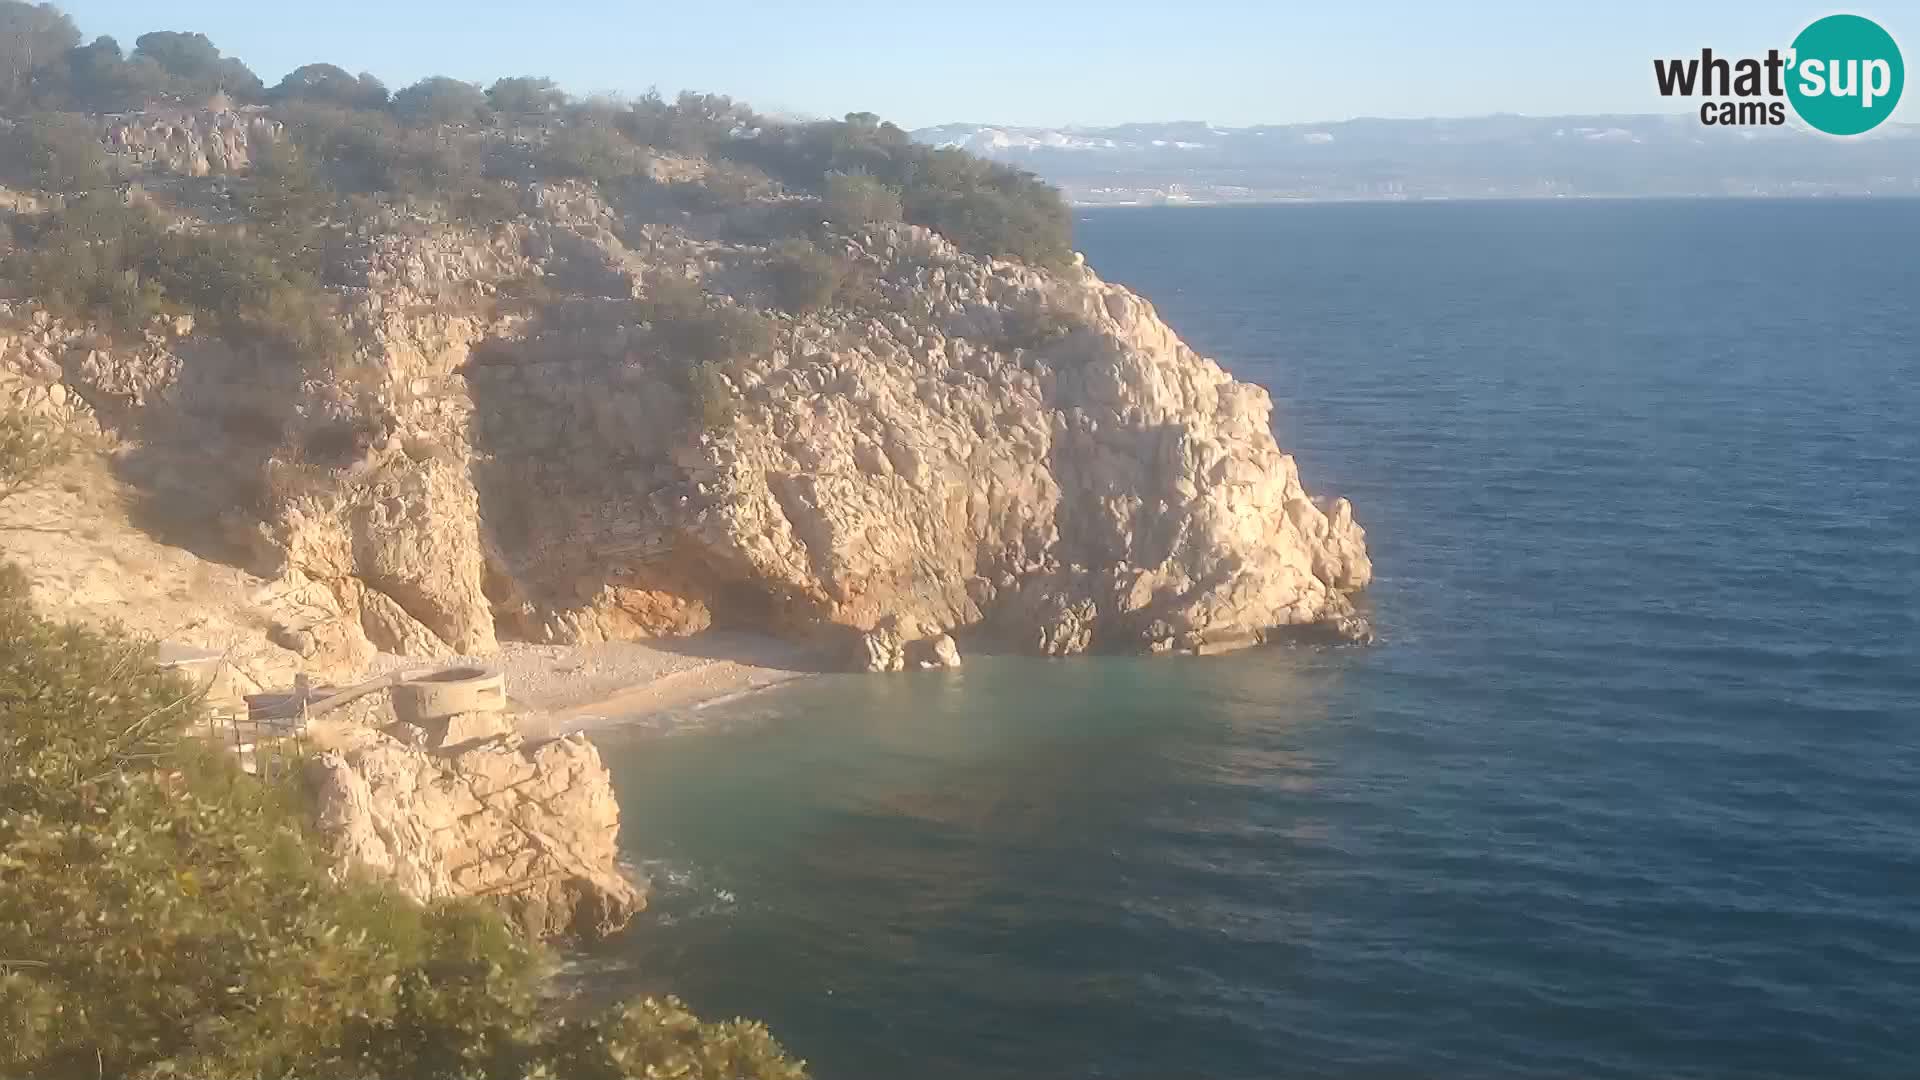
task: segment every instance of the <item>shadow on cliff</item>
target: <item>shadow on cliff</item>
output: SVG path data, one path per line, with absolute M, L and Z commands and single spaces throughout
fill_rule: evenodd
M 699 566 L 681 557 L 660 507 L 682 494 L 686 476 L 671 458 L 689 431 L 690 408 L 654 341 L 636 326 L 639 314 L 630 299 L 574 296 L 541 301 L 515 336 L 478 343 L 462 370 L 474 408 L 469 423 L 473 452 L 468 471 L 476 493 L 486 561 L 485 590 L 501 637 L 535 642 L 663 637 L 704 630 L 710 623 Z
M 268 462 L 286 447 L 294 426 L 295 392 L 288 379 L 263 366 L 257 358 L 219 342 L 196 339 L 175 347 L 181 360 L 177 383 L 149 400 L 129 400 L 90 385 L 87 398 L 105 422 L 132 441 L 113 458 L 112 472 L 124 489 L 124 504 L 130 524 L 162 543 L 185 550 L 202 559 L 264 574 L 273 570 L 259 526 L 271 501 Z M 86 385 L 86 372 L 69 371 L 68 382 Z

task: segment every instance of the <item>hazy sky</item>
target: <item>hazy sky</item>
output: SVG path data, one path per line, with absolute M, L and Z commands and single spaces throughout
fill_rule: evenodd
M 1234 125 L 1392 116 L 1682 111 L 1653 91 L 1652 58 L 1696 54 L 1703 45 L 1735 57 L 1786 47 L 1801 28 L 1820 15 L 1846 9 L 1876 19 L 1902 44 L 1908 63 L 1920 62 L 1920 8 L 1883 1 L 1842 9 L 1821 2 L 1509 2 L 1459 3 L 1371 0 L 1300 3 L 1217 0 L 1024 0 L 969 3 L 683 0 L 676 3 L 554 0 L 58 0 L 88 35 L 111 33 L 129 50 L 137 34 L 154 29 L 202 31 L 272 84 L 293 67 L 319 60 L 374 73 L 395 88 L 432 73 L 483 82 L 505 74 L 545 74 L 577 93 L 712 90 L 744 99 L 762 111 L 828 116 L 869 109 L 910 127 L 952 121 L 1060 125 L 1191 119 Z M 1920 121 L 1917 91 L 1904 95 L 1897 118 Z

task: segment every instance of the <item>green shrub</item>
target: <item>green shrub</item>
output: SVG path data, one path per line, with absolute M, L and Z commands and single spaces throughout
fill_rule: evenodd
M 571 118 L 566 125 L 552 132 L 535 151 L 534 164 L 539 174 L 549 177 L 581 177 L 605 184 L 645 173 L 645 163 L 643 152 L 615 128 L 588 116 L 582 115 Z
M 292 71 L 267 94 L 269 100 L 279 103 L 304 102 L 332 105 L 346 108 L 378 110 L 386 107 L 390 95 L 384 84 L 371 74 L 363 73 L 357 77 L 332 64 L 318 63 L 305 65 Z
M 323 229 L 339 212 L 339 197 L 296 144 L 286 140 L 272 141 L 254 155 L 250 176 L 241 188 L 241 203 L 258 232 L 269 247 L 308 272 L 318 272 L 322 261 Z
M 799 239 L 789 239 L 774 249 L 769 266 L 769 274 L 776 303 L 785 310 L 797 313 L 806 313 L 830 306 L 848 279 L 850 270 L 845 260 L 822 251 L 812 243 Z
M 100 319 L 128 333 L 139 332 L 153 316 L 176 310 L 205 318 L 235 341 L 256 343 L 281 353 L 297 368 L 332 367 L 351 349 L 349 337 L 334 315 L 332 301 L 313 278 L 266 245 L 236 229 L 168 229 L 149 209 L 127 206 L 111 195 L 97 194 L 81 199 L 38 224 L 27 248 L 17 258 L 40 299 L 52 309 L 75 316 Z
M 908 220 L 934 228 L 964 250 L 988 256 L 1010 258 L 1059 271 L 1071 264 L 1071 216 L 1058 192 L 1033 176 L 973 157 L 957 150 L 933 150 L 919 163 L 913 184 L 907 189 L 904 201 Z
M 903 220 L 935 229 L 964 250 L 982 256 L 1010 258 L 1053 269 L 1064 269 L 1071 264 L 1071 216 L 1057 190 L 1027 173 L 980 159 L 956 149 L 933 149 L 914 143 L 902 129 L 858 112 L 841 121 L 764 128 L 755 138 L 731 140 L 718 148 L 725 154 L 754 162 L 791 186 L 820 192 L 827 201 L 828 219 L 846 229 L 885 219 L 893 212 L 877 188 L 898 191 Z M 835 178 L 867 176 L 868 182 Z
M 487 96 L 478 86 L 443 76 L 431 76 L 393 94 L 391 104 L 394 114 L 410 126 L 423 127 L 476 124 L 486 120 L 490 112 Z
M 381 193 L 440 200 L 457 214 L 482 224 L 512 216 L 519 209 L 515 190 L 487 175 L 478 140 L 445 127 L 403 128 L 385 113 L 295 102 L 275 110 L 293 142 L 334 188 L 353 194 Z
M 1008 310 L 1003 317 L 1003 331 L 998 345 L 1002 349 L 1037 349 L 1063 339 L 1088 326 L 1084 319 L 1052 307 L 1043 305 Z
M 657 92 L 650 92 L 635 103 L 620 119 L 621 131 L 640 144 L 687 154 L 703 154 L 730 141 L 736 131 L 756 126 L 759 120 L 744 106 L 725 96 L 682 91 L 673 104 L 667 104 Z
M 490 108 L 496 113 L 509 116 L 548 114 L 561 108 L 566 104 L 567 96 L 549 77 L 510 77 L 496 80 L 484 93 Z
M 331 1080 L 629 1080 L 666 1075 L 698 1080 L 798 1080 L 805 1074 L 757 1024 L 702 1024 L 673 1000 L 636 1002 L 589 1020 L 551 1020 L 538 996 L 544 956 L 512 934 L 497 913 L 467 903 L 422 907 L 370 881 L 332 882 L 308 836 L 298 787 L 248 777 L 223 753 L 192 735 L 198 706 L 184 681 L 151 667 L 152 651 L 136 643 L 40 618 L 27 606 L 22 575 L 0 567 L 0 1076 L 224 1080 L 325 1076 Z
M 835 171 L 827 174 L 822 197 L 826 220 L 845 230 L 856 231 L 873 224 L 897 222 L 904 218 L 904 210 L 899 192 L 864 173 L 848 173 Z
M 277 140 L 268 143 L 254 154 L 248 188 L 242 195 L 244 209 L 257 223 L 286 224 L 317 220 L 329 214 L 334 209 L 335 197 L 329 186 L 314 168 L 298 145 L 290 141 Z
M 162 284 L 143 267 L 145 255 L 163 242 L 162 232 L 147 214 L 125 207 L 116 197 L 91 194 L 37 223 L 16 254 L 14 275 L 30 281 L 38 300 L 57 313 L 97 318 L 123 330 L 135 332 L 166 307 Z
M 128 60 L 116 39 L 103 35 L 87 45 L 69 50 L 58 60 L 39 68 L 34 74 L 34 95 L 42 107 L 91 111 L 120 112 L 141 109 L 151 100 L 167 98 L 175 80 L 156 63 L 143 55 Z
M 695 362 L 685 369 L 686 391 L 692 405 L 692 415 L 703 431 L 714 432 L 722 430 L 731 424 L 738 410 L 738 400 L 719 363 L 704 360 Z
M 400 178 L 402 192 L 440 200 L 455 215 L 473 224 L 487 225 L 511 218 L 519 213 L 519 188 L 488 175 L 481 142 L 444 128 L 415 133 L 413 167 Z
M 618 1080 L 638 1076 L 631 1062 L 657 1062 L 649 1076 L 757 1080 L 805 1080 L 804 1066 L 785 1059 L 783 1050 L 762 1025 L 738 1019 L 721 1023 L 703 1023 L 670 997 L 664 1001 L 644 1000 L 626 1005 L 588 1023 L 573 1025 L 556 1043 L 549 1065 L 556 1080 Z
M 108 187 L 114 179 L 97 124 L 81 116 L 63 113 L 38 114 L 15 126 L 5 141 L 6 155 L 17 163 L 15 178 L 42 190 L 64 193 L 85 193 Z
M 770 176 L 755 167 L 719 160 L 709 161 L 707 170 L 696 180 L 675 181 L 671 186 L 674 201 L 685 208 L 706 213 L 718 213 L 744 206 L 763 199 L 771 193 L 773 185 Z
M 245 64 L 235 58 L 225 57 L 205 34 L 192 32 L 155 31 L 137 37 L 132 59 L 151 63 L 169 77 L 164 89 L 174 96 L 186 99 L 204 99 L 218 92 L 238 101 L 259 101 L 265 92 L 262 82 Z
M 704 292 L 696 282 L 671 276 L 654 282 L 641 306 L 641 313 L 669 354 L 689 364 L 716 364 L 764 355 L 774 348 L 778 340 L 772 322 L 760 312 L 722 301 Z
M 284 124 L 288 136 L 307 158 L 323 167 L 342 190 L 361 192 L 397 190 L 410 154 L 409 142 L 391 116 L 381 112 L 297 100 L 276 108 L 273 115 Z
M 14 410 L 0 411 L 0 503 L 40 485 L 49 473 L 68 459 L 72 448 L 69 440 L 49 426 Z
M 32 4 L 14 0 L 0 1 L 0 109 L 14 110 L 25 104 L 38 70 L 80 43 L 80 34 L 71 18 L 49 3 Z
M 888 295 L 878 274 L 868 265 L 848 262 L 843 264 L 847 271 L 835 295 L 835 305 L 859 311 L 876 312 L 890 309 L 895 305 Z M 927 317 L 929 313 L 922 313 L 922 317 Z

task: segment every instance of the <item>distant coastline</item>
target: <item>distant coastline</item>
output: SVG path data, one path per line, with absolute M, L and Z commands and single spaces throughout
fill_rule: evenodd
M 1395 204 L 1538 202 L 1738 201 L 1743 202 L 1780 201 L 1855 201 L 1870 200 L 1903 201 L 1920 199 L 1920 191 L 1902 192 L 1726 193 L 1569 194 L 1547 195 L 1497 194 L 1492 195 L 1263 197 L 1246 199 L 1201 199 L 1114 201 L 1067 201 L 1073 211 L 1116 209 L 1203 209 L 1354 204 Z
M 1607 115 L 1530 117 L 1510 115 L 1408 120 L 1380 119 L 1232 128 L 1197 122 L 1127 124 L 1101 128 L 1039 128 L 952 124 L 913 132 L 926 145 L 959 148 L 1033 173 L 1059 188 L 1074 207 L 1104 205 L 1205 205 L 1297 202 L 1579 198 L 1798 197 L 1920 195 L 1920 125 L 1891 123 L 1859 139 L 1839 139 L 1795 127 L 1725 128 L 1704 126 L 1692 115 Z

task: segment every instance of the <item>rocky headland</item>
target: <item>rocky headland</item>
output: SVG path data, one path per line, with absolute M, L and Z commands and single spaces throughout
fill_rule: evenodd
M 42 606 L 223 650 L 256 688 L 283 685 L 293 672 L 345 682 L 386 661 L 683 637 L 718 627 L 755 627 L 865 671 L 956 666 L 961 643 L 1059 656 L 1092 650 L 1201 653 L 1300 635 L 1355 642 L 1370 635 L 1351 598 L 1371 577 L 1363 532 L 1345 499 L 1314 499 L 1272 433 L 1270 396 L 1187 347 L 1147 301 L 1070 257 L 1022 259 L 963 244 L 891 207 L 847 208 L 845 173 L 812 187 L 670 139 L 617 143 L 618 166 L 553 167 L 552 149 L 595 129 L 588 115 L 446 134 L 489 160 L 483 216 L 407 191 L 292 213 L 329 175 L 314 116 L 180 109 L 84 121 L 119 182 L 94 192 L 0 190 L 14 270 L 0 305 L 0 400 L 98 449 L 97 489 L 49 494 L 41 507 L 93 512 L 111 547 L 22 537 Z M 401 746 L 362 746 L 323 769 L 321 811 L 345 859 L 389 874 L 420 898 L 510 890 L 522 920 L 540 931 L 617 923 L 637 900 L 609 883 L 617 814 L 593 749 L 578 739 L 435 756 Z M 260 243 L 309 268 L 239 316 L 222 317 L 219 298 L 105 311 L 54 288 L 67 263 L 35 261 L 94 216 L 125 214 L 161 253 L 201 241 L 217 256 Z M 122 566 L 134 551 L 190 587 L 143 609 Z M 833 137 L 899 154 L 890 129 L 853 117 Z M 536 849 L 560 884 L 512 887 Z M 236 272 L 243 292 L 279 259 Z M 483 848 L 500 873 L 471 871 Z
M 1190 350 L 1143 299 L 1078 265 L 1056 271 L 967 254 L 925 226 L 877 223 L 832 239 L 878 302 L 797 314 L 778 310 L 766 279 L 779 213 L 807 200 L 785 192 L 705 217 L 642 222 L 589 181 L 525 184 L 517 214 L 487 230 L 391 213 L 349 239 L 330 273 L 354 342 L 351 362 L 332 375 L 274 389 L 258 385 L 255 354 L 181 318 L 131 339 L 43 312 L 29 295 L 10 303 L 0 353 L 10 399 L 67 423 L 83 415 L 117 437 L 129 482 L 221 526 L 265 575 L 314 601 L 311 617 L 272 628 L 292 651 L 357 669 L 377 650 L 418 655 L 485 652 L 503 638 L 568 643 L 692 634 L 719 619 L 799 635 L 878 635 L 875 667 L 900 667 L 917 642 L 982 630 L 1003 645 L 1056 655 L 1090 650 L 1193 651 L 1253 643 L 1278 631 L 1318 626 L 1346 639 L 1364 634 L 1349 598 L 1370 579 L 1363 534 L 1345 500 L 1315 501 L 1271 433 L 1269 395 Z M 716 306 L 769 310 L 776 343 L 725 357 L 689 388 L 686 360 L 640 302 L 661 282 L 696 285 Z M 248 138 L 274 137 L 269 121 L 228 116 L 119 122 L 107 138 L 175 182 L 204 172 L 207 157 L 246 162 Z M 278 427 L 267 444 L 248 423 L 268 419 Z M 517 299 L 539 284 L 544 304 Z

